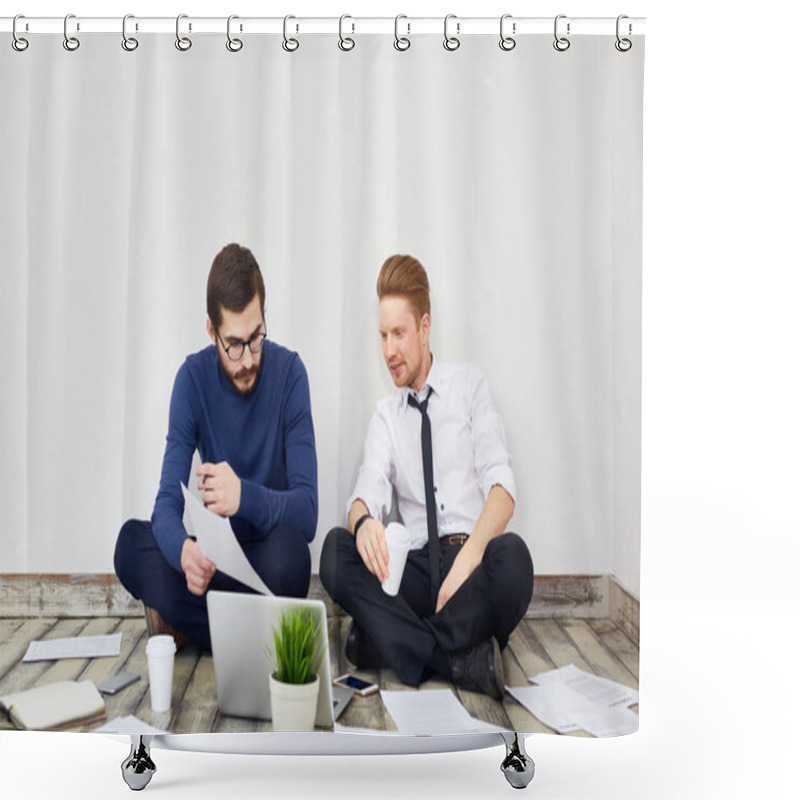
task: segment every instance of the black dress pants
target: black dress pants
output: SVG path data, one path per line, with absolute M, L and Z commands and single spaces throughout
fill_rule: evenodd
M 150 521 L 128 520 L 119 533 L 114 556 L 115 571 L 124 587 L 137 599 L 141 599 L 146 606 L 156 609 L 165 620 L 203 649 L 210 652 L 211 646 L 206 599 L 205 595 L 198 597 L 188 591 L 185 574 L 174 569 L 164 557 L 152 533 Z M 240 543 L 245 554 L 256 572 L 276 595 L 292 597 L 306 597 L 308 593 L 311 565 L 308 543 L 301 531 L 290 524 L 281 523 L 260 539 Z M 207 589 L 227 591 L 252 592 L 250 588 L 221 572 L 216 572 Z
M 430 572 L 427 547 L 409 552 L 398 595 L 391 597 L 384 592 L 378 579 L 367 570 L 356 548 L 355 539 L 346 528 L 335 528 L 329 532 L 323 545 L 320 566 L 321 581 L 331 597 L 351 615 L 358 626 L 371 638 L 386 661 L 406 685 L 418 686 L 425 672 L 434 669 L 434 652 L 437 646 L 446 654 L 473 648 L 493 635 L 504 648 L 511 633 L 526 612 L 533 590 L 533 564 L 527 545 L 517 534 L 506 533 L 492 540 L 485 550 L 482 562 L 437 615 L 431 605 Z M 441 582 L 446 577 L 461 547 L 443 543 L 440 562 Z

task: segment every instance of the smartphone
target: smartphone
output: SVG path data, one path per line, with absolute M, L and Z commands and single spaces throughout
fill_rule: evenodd
M 131 684 L 139 680 L 141 676 L 128 671 L 121 671 L 96 687 L 101 692 L 112 695 Z
M 341 676 L 333 680 L 333 685 L 353 689 L 358 696 L 369 696 L 379 691 L 379 686 L 375 684 L 356 677 L 348 673 Z

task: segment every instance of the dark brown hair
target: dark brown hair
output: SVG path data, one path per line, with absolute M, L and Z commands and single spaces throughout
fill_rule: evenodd
M 379 300 L 386 296 L 401 296 L 407 299 L 418 325 L 425 314 L 430 314 L 430 294 L 428 278 L 424 268 L 418 260 L 412 256 L 399 254 L 388 257 L 382 267 L 377 282 L 377 292 Z
M 218 329 L 222 321 L 222 307 L 234 313 L 240 313 L 252 301 L 253 297 L 258 296 L 263 316 L 265 301 L 265 287 L 258 263 L 250 250 L 237 244 L 233 243 L 223 248 L 214 259 L 209 273 L 207 285 L 207 312 L 213 327 Z

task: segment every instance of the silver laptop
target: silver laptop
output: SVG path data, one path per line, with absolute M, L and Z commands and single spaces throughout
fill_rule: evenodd
M 278 629 L 280 618 L 285 611 L 300 607 L 312 609 L 320 617 L 319 642 L 323 652 L 319 675 L 320 685 L 315 726 L 327 729 L 333 729 L 333 709 L 327 619 L 324 603 L 319 600 L 289 598 L 213 590 L 208 592 L 207 601 L 218 706 L 222 713 L 233 716 L 271 720 L 269 677 L 272 667 L 265 653 L 265 644 L 272 648 L 273 632 Z

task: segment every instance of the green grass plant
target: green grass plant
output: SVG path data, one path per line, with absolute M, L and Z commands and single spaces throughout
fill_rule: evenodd
M 273 640 L 274 648 L 270 651 L 265 644 L 265 652 L 274 667 L 273 676 L 280 682 L 291 684 L 304 684 L 313 682 L 317 676 L 322 656 L 322 648 L 319 643 L 320 622 L 316 613 L 308 608 L 297 608 L 286 611 L 281 617 L 278 629 L 274 631 Z

